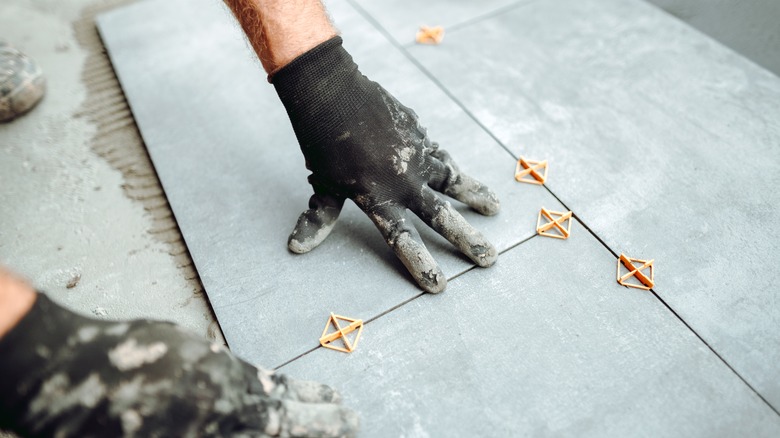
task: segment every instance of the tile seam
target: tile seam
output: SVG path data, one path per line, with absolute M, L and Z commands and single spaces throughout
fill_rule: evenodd
M 514 157 L 511 151 L 485 126 L 442 84 L 438 80 L 435 76 L 434 76 L 408 52 L 408 50 L 392 37 L 387 30 L 382 27 L 370 14 L 353 0 L 347 0 L 350 5 L 376 29 L 411 62 L 427 77 L 451 100 L 465 113 L 502 148 L 509 154 Z
M 445 30 L 446 33 L 450 33 L 458 31 L 464 28 L 488 19 L 494 18 L 517 8 L 525 6 L 539 0 L 519 0 L 517 1 L 488 12 L 484 14 L 469 18 L 449 26 Z M 403 44 L 399 43 L 403 48 L 415 46 L 417 44 L 412 41 Z
M 514 160 L 518 159 L 510 149 L 489 129 L 458 99 L 430 72 L 407 50 L 407 46 L 401 44 L 372 16 L 354 0 L 347 0 L 349 4 L 375 28 L 411 62 L 457 105 L 485 132 L 511 156 Z M 780 411 L 774 406 L 758 391 L 708 342 L 663 299 L 655 290 L 649 290 L 663 306 L 691 332 L 725 365 L 763 402 L 777 415 L 780 416 Z M 574 213 L 574 218 L 603 246 L 617 259 L 618 255 L 606 242 L 591 229 L 581 217 Z M 565 202 L 563 202 L 546 184 L 542 186 L 563 206 L 568 210 L 572 211 Z M 520 1 L 501 13 L 506 12 L 521 6 L 531 4 L 534 0 L 527 2 Z M 473 24 L 483 20 L 476 20 L 468 24 Z M 491 18 L 486 14 L 483 19 Z M 500 12 L 491 17 L 500 16 Z
M 401 308 L 427 294 L 424 292 L 419 292 L 419 293 L 365 320 L 363 325 L 367 325 L 387 315 L 392 312 Z M 273 368 L 275 371 L 283 367 L 302 358 L 315 351 L 323 347 L 321 346 L 316 346 L 288 360 Z M 534 234 L 528 237 L 527 237 L 499 252 L 499 255 L 503 254 L 516 248 L 536 237 L 538 234 Z M 448 283 L 468 273 L 477 268 L 476 264 L 471 266 L 447 279 Z M 446 289 L 445 291 L 441 293 L 446 293 Z

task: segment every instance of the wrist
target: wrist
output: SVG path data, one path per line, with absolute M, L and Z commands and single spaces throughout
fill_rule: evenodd
M 260 59 L 264 69 L 268 75 L 269 81 L 276 73 L 294 60 L 312 49 L 338 35 L 334 28 L 327 28 L 325 29 L 318 29 L 313 32 L 303 32 L 297 31 L 286 36 L 280 31 L 276 32 L 270 31 L 269 33 L 275 37 L 268 39 L 268 43 L 267 50 Z
M 0 268 L 0 339 L 21 321 L 24 317 L 32 308 L 36 300 L 37 294 L 31 286 L 22 280 Z
M 271 75 L 297 57 L 337 34 L 321 2 L 309 0 L 225 0 L 240 24 L 266 72 Z
M 342 37 L 336 36 L 320 44 L 295 59 L 282 68 L 269 80 L 274 86 L 281 101 L 285 107 L 300 145 L 304 150 L 310 145 L 340 129 L 343 122 L 354 116 L 365 103 L 370 94 L 369 89 L 378 86 L 363 76 L 349 54 L 342 46 Z

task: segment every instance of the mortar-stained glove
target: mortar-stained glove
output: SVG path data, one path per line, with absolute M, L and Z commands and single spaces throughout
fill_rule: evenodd
M 330 233 L 346 199 L 351 199 L 374 223 L 390 246 L 420 286 L 427 292 L 442 292 L 446 286 L 446 278 L 424 245 L 415 234 L 406 214 L 408 208 L 478 265 L 484 267 L 492 265 L 497 259 L 497 250 L 483 235 L 469 224 L 452 206 L 437 195 L 437 191 L 467 204 L 481 214 L 492 215 L 499 211 L 499 202 L 495 194 L 484 185 L 459 171 L 452 158 L 429 139 L 415 112 L 400 103 L 382 87 L 363 76 L 344 48 L 340 37 L 334 37 L 300 56 L 278 71 L 271 79 L 288 114 L 311 175 L 309 181 L 314 190 L 308 209 L 300 216 L 288 242 L 289 250 L 304 254 L 319 245 Z
M 355 436 L 358 425 L 357 415 L 338 404 L 341 397 L 329 387 L 311 382 L 294 381 L 284 376 L 258 369 L 237 358 L 221 345 L 210 343 L 173 324 L 142 320 L 122 322 L 110 322 L 83 317 L 56 305 L 43 294 L 38 294 L 36 302 L 28 314 L 0 340 L 0 429 L 10 429 L 24 436 L 139 436 L 243 436 L 252 437 L 285 436 L 330 437 Z

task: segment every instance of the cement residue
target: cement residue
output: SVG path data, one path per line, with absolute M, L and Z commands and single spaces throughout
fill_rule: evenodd
M 463 174 L 458 174 L 445 191 L 445 194 L 468 205 L 481 214 L 488 216 L 496 215 L 500 209 L 500 202 L 496 194 L 479 182 L 468 176 Z
M 397 174 L 400 175 L 406 172 L 408 168 L 408 164 L 411 159 L 415 154 L 416 150 L 410 147 L 396 147 L 396 154 L 391 157 L 392 159 L 393 167 Z
M 317 382 L 290 379 L 285 375 L 277 375 L 261 369 L 258 373 L 258 377 L 266 394 L 277 399 L 284 399 L 308 403 L 341 403 L 342 399 L 340 394 L 328 386 Z
M 195 293 L 202 294 L 203 289 L 161 186 L 114 72 L 95 27 L 94 17 L 99 13 L 132 1 L 116 0 L 84 9 L 82 18 L 74 23 L 75 38 L 87 53 L 82 79 L 87 88 L 87 96 L 76 116 L 85 118 L 98 126 L 91 143 L 93 151 L 103 158 L 113 167 L 121 172 L 125 181 L 121 188 L 130 199 L 141 203 L 152 218 L 152 225 L 149 231 L 156 239 L 170 246 L 169 252 L 185 275 Z
M 139 345 L 135 338 L 130 338 L 117 346 L 108 352 L 109 361 L 120 371 L 128 371 L 142 366 L 143 365 L 153 363 L 162 357 L 167 353 L 168 349 L 167 345 L 161 342 L 155 342 L 149 345 Z
M 449 172 L 449 178 L 446 182 L 443 192 L 447 195 L 468 205 L 481 214 L 488 216 L 496 215 L 500 210 L 500 202 L 496 194 L 487 187 L 478 181 L 465 174 L 461 173 L 459 168 L 451 157 L 446 151 L 437 149 L 433 151 L 431 155 L 442 162 L 447 168 Z
M 270 436 L 339 436 L 350 437 L 355 436 L 359 428 L 359 419 L 356 413 L 339 405 L 327 403 L 315 404 L 301 403 L 287 400 L 283 400 L 279 409 L 272 405 L 268 409 L 265 417 L 269 419 L 266 425 L 264 432 Z M 277 420 L 277 412 L 282 416 Z
M 75 38 L 87 54 L 81 78 L 87 89 L 87 95 L 76 117 L 83 117 L 94 123 L 97 128 L 91 140 L 91 149 L 110 165 L 121 172 L 124 180 L 122 188 L 126 196 L 144 207 L 151 221 L 148 232 L 156 240 L 166 245 L 168 252 L 194 297 L 199 299 L 206 308 L 210 319 L 216 319 L 206 298 L 204 289 L 142 140 L 112 67 L 106 54 L 95 25 L 95 15 L 133 1 L 127 0 L 114 0 L 87 7 L 82 12 L 82 17 L 74 23 Z M 206 335 L 223 343 L 224 338 L 220 330 L 212 322 L 207 329 Z
M 88 408 L 94 408 L 106 394 L 106 386 L 102 383 L 98 374 L 92 373 L 83 381 L 73 386 L 66 374 L 57 374 L 43 383 L 41 389 L 35 398 L 31 401 L 28 414 L 30 418 L 37 418 L 40 426 L 79 404 Z
M 307 220 L 305 216 L 302 216 L 297 226 L 291 234 L 288 243 L 288 248 L 293 252 L 299 254 L 307 253 L 316 247 L 330 234 L 336 223 L 335 218 L 328 223 L 325 223 L 318 227 Z
M 497 259 L 498 253 L 494 246 L 477 230 L 468 223 L 463 216 L 459 213 L 448 203 L 444 203 L 444 205 L 438 208 L 432 222 L 433 228 L 470 258 L 478 265 L 482 267 L 488 267 L 494 264 Z
M 399 234 L 395 241 L 394 246 L 395 251 L 399 258 L 421 287 L 426 291 L 430 293 L 440 293 L 446 289 L 447 281 L 445 276 L 434 259 L 425 247 L 414 239 L 409 232 L 404 232 Z

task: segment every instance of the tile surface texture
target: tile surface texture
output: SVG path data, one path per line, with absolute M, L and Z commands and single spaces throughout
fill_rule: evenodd
M 318 338 L 330 312 L 367 320 L 421 293 L 368 219 L 349 202 L 330 238 L 311 253 L 301 256 L 288 253 L 286 239 L 311 194 L 303 159 L 283 108 L 227 9 L 214 0 L 144 1 L 99 17 L 99 27 L 135 117 L 226 338 L 233 351 L 253 363 L 276 367 L 318 345 Z M 464 170 L 491 186 L 502 200 L 503 210 L 497 217 L 486 218 L 457 205 L 471 223 L 483 232 L 502 251 L 533 235 L 536 213 L 540 205 L 555 209 L 562 207 L 542 188 L 513 182 L 514 159 L 346 2 L 332 2 L 329 8 L 361 70 L 393 93 L 402 103 L 415 109 L 433 137 L 454 156 Z M 472 266 L 454 248 L 417 221 L 420 233 L 448 276 L 456 275 Z
M 780 306 L 776 283 L 780 270 L 775 262 L 780 254 L 780 105 L 780 79 L 651 6 L 638 1 L 563 0 L 534 2 L 448 34 L 448 44 L 436 48 L 412 47 L 409 52 L 485 126 L 516 154 L 550 161 L 549 188 L 615 252 L 656 260 L 656 292 L 776 409 L 780 409 Z
M 421 26 L 442 26 L 445 30 L 444 44 L 446 44 L 448 30 L 465 25 L 474 20 L 500 13 L 521 4 L 527 3 L 533 0 L 485 0 L 481 1 L 465 0 L 427 1 L 423 2 L 411 0 L 389 0 L 385 1 L 367 0 L 351 0 L 360 8 L 365 11 L 382 26 L 395 41 L 404 45 L 415 44 L 416 33 Z
M 593 437 L 722 436 L 776 436 L 780 431 L 780 418 L 761 400 L 651 293 L 620 287 L 609 274 L 614 267 L 615 257 L 575 220 L 570 239 L 563 241 L 538 236 L 505 253 L 501 264 L 490 270 L 472 271 L 452 281 L 449 290 L 440 296 L 425 295 L 365 326 L 358 349 L 349 355 L 319 348 L 279 370 L 303 378 L 324 381 L 340 389 L 345 396 L 344 403 L 359 410 L 363 437 L 425 436 L 556 436 Z
M 347 47 L 363 70 L 418 112 L 434 138 L 451 151 L 463 168 L 488 184 L 501 195 L 503 212 L 492 219 L 458 208 L 504 252 L 496 266 L 487 270 L 475 269 L 442 239 L 420 225 L 424 239 L 449 276 L 459 275 L 442 296 L 424 295 L 366 324 L 358 351 L 348 355 L 319 348 L 284 366 L 281 371 L 335 385 L 362 415 L 364 436 L 710 436 L 711 435 L 778 436 L 780 417 L 685 325 L 687 323 L 775 408 L 780 404 L 780 306 L 771 290 L 779 233 L 770 226 L 780 222 L 776 207 L 780 196 L 771 190 L 780 184 L 780 80 L 652 7 L 635 0 L 490 2 L 477 8 L 466 3 L 428 2 L 420 6 L 419 18 L 440 17 L 441 23 L 414 23 L 405 31 L 408 13 L 400 2 L 355 2 L 373 16 L 368 20 L 348 2 L 334 1 L 328 5 Z M 366 218 L 349 203 L 331 237 L 308 256 L 291 255 L 284 244 L 310 193 L 307 174 L 284 110 L 227 10 L 214 0 L 148 0 L 100 17 L 99 27 L 174 212 L 231 349 L 255 364 L 281 365 L 315 346 L 330 311 L 367 320 L 421 294 Z M 461 104 L 512 152 L 550 161 L 548 186 L 604 243 L 575 221 L 566 241 L 531 236 L 541 205 L 553 210 L 564 210 L 544 188 L 513 182 L 514 159 L 458 105 Z M 615 256 L 609 250 L 656 260 L 656 291 L 686 322 L 680 321 L 653 293 L 624 288 L 615 283 Z M 441 24 L 454 27 L 440 47 L 409 46 L 409 52 L 459 103 L 452 100 L 372 25 L 378 23 L 403 45 L 419 24 Z

